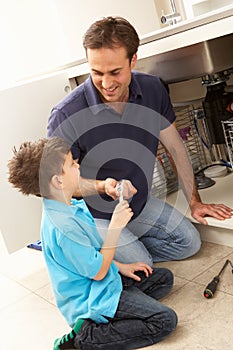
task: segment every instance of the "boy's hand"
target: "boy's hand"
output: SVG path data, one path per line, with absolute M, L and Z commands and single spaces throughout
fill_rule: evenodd
M 114 210 L 109 227 L 109 228 L 114 229 L 121 229 L 125 227 L 133 216 L 133 212 L 131 208 L 129 207 L 129 203 L 125 200 L 123 200 L 123 201 L 117 204 Z
M 112 178 L 107 178 L 105 181 L 105 193 L 111 197 L 115 200 L 119 199 L 119 194 L 120 196 L 118 189 L 119 182 L 116 180 Z M 127 199 L 130 198 L 137 193 L 137 190 L 132 184 L 129 180 L 121 180 L 123 189 L 123 198 Z
M 123 264 L 115 261 L 115 262 L 118 267 L 121 274 L 125 276 L 133 279 L 139 282 L 140 282 L 141 278 L 137 275 L 136 276 L 135 272 L 140 271 L 144 272 L 146 277 L 148 277 L 153 271 L 153 270 L 150 266 L 145 263 L 141 262 L 139 262 L 128 264 Z

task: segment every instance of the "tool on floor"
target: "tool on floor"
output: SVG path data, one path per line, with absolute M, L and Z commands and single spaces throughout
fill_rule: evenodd
M 207 298 L 212 298 L 217 288 L 218 284 L 220 280 L 220 276 L 228 264 L 230 264 L 232 269 L 232 275 L 233 273 L 233 265 L 231 261 L 227 259 L 219 273 L 213 279 L 207 286 L 204 291 L 204 296 Z

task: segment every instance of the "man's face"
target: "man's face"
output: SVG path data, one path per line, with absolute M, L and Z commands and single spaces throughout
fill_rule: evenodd
M 98 91 L 99 91 L 102 101 L 106 103 L 115 102 L 128 102 L 129 85 L 131 80 L 131 71 L 135 65 L 137 57 L 135 53 L 130 63 L 127 57 L 126 49 L 123 47 L 117 47 L 112 49 L 107 48 L 93 49 L 87 49 L 87 56 L 91 72 L 92 79 L 95 86 Z

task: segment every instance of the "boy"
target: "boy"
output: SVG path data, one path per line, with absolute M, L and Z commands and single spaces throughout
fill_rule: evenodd
M 175 312 L 157 301 L 171 290 L 173 283 L 173 275 L 167 268 L 152 268 L 144 263 L 123 264 L 112 260 L 121 231 L 129 221 L 133 214 L 128 202 L 124 200 L 117 204 L 113 213 L 104 243 L 100 238 L 93 219 L 83 200 L 72 199 L 72 195 L 80 186 L 79 166 L 73 159 L 68 144 L 56 137 L 50 139 L 42 139 L 37 142 L 26 142 L 21 145 L 18 152 L 15 148 L 13 157 L 9 162 L 9 182 L 26 195 L 32 194 L 43 197 L 43 213 L 41 227 L 42 248 L 58 307 L 72 329 L 70 333 L 56 340 L 54 344 L 54 350 L 63 349 L 114 349 L 135 349 L 156 343 L 168 336 L 176 328 L 177 318 Z

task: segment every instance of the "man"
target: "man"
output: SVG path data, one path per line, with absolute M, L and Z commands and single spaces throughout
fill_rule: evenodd
M 222 204 L 203 204 L 196 189 L 192 170 L 184 147 L 175 128 L 175 117 L 167 91 L 158 77 L 132 71 L 136 63 L 139 40 L 137 33 L 131 24 L 121 17 L 108 17 L 92 24 L 85 34 L 83 42 L 90 68 L 90 77 L 54 108 L 48 122 L 48 136 L 58 135 L 70 143 L 74 158 L 79 160 L 83 182 L 82 188 L 77 191 L 77 196 L 84 196 L 102 237 L 106 233 L 113 207 L 112 199 L 117 199 L 117 185 L 120 180 L 127 179 L 124 193 L 126 197 L 133 195 L 130 205 L 134 213 L 132 220 L 122 232 L 115 257 L 120 262 L 131 262 L 140 260 L 152 265 L 153 261 L 158 261 L 184 259 L 196 253 L 201 245 L 199 234 L 193 225 L 177 211 L 157 198 L 150 198 L 150 190 L 158 140 L 162 142 L 175 163 L 179 180 L 190 205 L 192 216 L 202 224 L 207 224 L 205 216 L 212 216 L 220 220 L 231 218 L 231 209 Z

